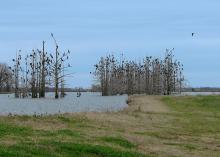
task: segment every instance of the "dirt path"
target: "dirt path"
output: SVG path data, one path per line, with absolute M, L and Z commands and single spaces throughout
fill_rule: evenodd
M 158 96 L 149 96 L 139 95 L 141 96 L 136 95 L 135 96 L 131 96 L 129 97 L 129 101 L 130 107 L 129 108 L 133 110 L 139 110 L 143 112 L 148 112 L 161 113 L 165 113 L 170 112 L 169 108 L 159 100 L 161 98 Z

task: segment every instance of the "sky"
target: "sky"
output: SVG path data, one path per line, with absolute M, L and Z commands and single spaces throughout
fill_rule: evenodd
M 54 52 L 54 43 L 50 35 L 52 31 L 60 46 L 60 50 L 65 51 L 70 50 L 71 53 L 69 61 L 73 67 L 68 71 L 74 73 L 73 77 L 67 79 L 69 87 L 89 87 L 94 81 L 94 77 L 89 73 L 94 70 L 93 65 L 98 62 L 99 58 L 108 54 L 114 54 L 118 56 L 122 53 L 129 59 L 139 60 L 146 56 L 164 57 L 166 48 L 175 48 L 175 57 L 184 64 L 184 73 L 187 85 L 194 87 L 220 87 L 220 11 L 220 0 L 121 0 L 33 0 L 29 1 L 25 0 L 9 0 L 5 1 L 1 1 L 0 10 L 0 61 L 10 65 L 12 59 L 18 50 L 22 50 L 21 54 L 24 55 L 31 52 L 32 49 L 42 48 L 42 40 L 46 40 L 46 49 L 49 53 Z M 192 32 L 196 33 L 194 37 L 190 36 Z

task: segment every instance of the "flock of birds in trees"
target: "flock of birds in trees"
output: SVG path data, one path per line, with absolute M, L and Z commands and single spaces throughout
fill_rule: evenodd
M 174 47 L 172 50 L 166 49 L 166 53 L 163 59 L 151 57 L 153 56 L 148 56 L 138 62 L 125 59 L 122 54 L 119 60 L 113 55 L 109 55 L 105 57 L 101 57 L 100 61 L 95 66 L 95 70 L 93 73 L 99 84 L 94 87 L 99 88 L 103 96 L 122 94 L 140 94 L 144 93 L 150 95 L 169 95 L 177 92 L 181 92 L 184 80 L 183 71 L 183 64 L 176 60 L 173 55 Z M 17 98 L 23 98 L 27 97 L 38 98 L 45 98 L 46 87 L 50 87 L 54 88 L 55 98 L 57 99 L 65 96 L 65 77 L 73 75 L 65 73 L 71 65 L 65 63 L 69 58 L 70 51 L 65 52 L 61 52 L 53 34 L 51 32 L 51 37 L 53 38 L 55 45 L 55 53 L 53 54 L 45 51 L 45 41 L 43 41 L 41 50 L 39 49 L 34 50 L 23 58 L 20 54 L 21 50 L 17 53 L 15 59 L 13 59 L 13 66 L 9 67 L 5 64 L 0 64 L 0 92 L 4 89 L 8 89 L 5 91 L 10 91 L 10 87 L 14 88 L 15 96 Z M 78 91 L 77 96 L 82 95 Z M 192 38 L 196 34 L 192 33 Z
M 95 70 L 93 74 L 98 81 L 100 85 L 101 91 L 103 96 L 115 95 L 120 94 L 140 94 L 145 93 L 149 95 L 169 95 L 175 92 L 181 92 L 182 85 L 184 80 L 183 71 L 183 65 L 178 61 L 174 57 L 173 53 L 174 49 L 171 50 L 167 49 L 166 54 L 164 59 L 154 58 L 152 56 L 146 57 L 140 62 L 131 61 L 124 59 L 122 55 L 118 61 L 114 55 L 110 55 L 106 57 L 101 57 L 99 63 L 95 65 Z
M 65 96 L 64 85 L 65 87 L 65 77 L 72 74 L 66 74 L 67 68 L 71 67 L 70 64 L 66 64 L 66 62 L 69 58 L 70 51 L 65 52 L 61 52 L 58 45 L 56 40 L 53 34 L 51 32 L 51 37 L 53 38 L 55 45 L 55 53 L 53 54 L 45 51 L 45 40 L 42 44 L 42 49 L 38 49 L 34 50 L 23 58 L 20 54 L 21 50 L 17 53 L 15 59 L 13 59 L 13 66 L 9 67 L 12 73 L 13 77 L 15 97 L 18 98 L 23 98 L 31 96 L 33 98 L 44 98 L 46 91 L 46 87 L 53 87 L 56 99 L 61 97 L 61 98 Z

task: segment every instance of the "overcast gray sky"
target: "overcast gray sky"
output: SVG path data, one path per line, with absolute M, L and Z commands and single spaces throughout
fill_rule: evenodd
M 29 52 L 34 48 L 40 48 L 42 40 L 46 40 L 47 51 L 52 52 L 54 49 L 53 41 L 50 37 L 50 32 L 53 32 L 58 41 L 62 50 L 70 50 L 72 53 L 70 62 L 74 67 L 68 71 L 75 73 L 74 78 L 68 79 L 68 84 L 72 86 L 80 86 L 87 87 L 91 84 L 93 79 L 89 72 L 93 70 L 93 65 L 98 61 L 99 57 L 111 53 L 119 55 L 123 52 L 128 59 L 140 59 L 146 55 L 151 55 L 157 57 L 163 57 L 166 48 L 175 48 L 175 57 L 182 62 L 185 68 L 184 73 L 190 85 L 195 87 L 202 86 L 216 86 L 220 87 L 220 31 L 220 0 L 157 0 L 77 0 L 33 0 L 29 1 L 25 0 L 9 0 L 1 2 L 0 9 L 0 62 L 4 62 L 11 64 L 11 60 L 14 56 L 17 50 L 21 49 L 23 55 Z M 193 31 L 197 34 L 192 38 L 191 34 Z

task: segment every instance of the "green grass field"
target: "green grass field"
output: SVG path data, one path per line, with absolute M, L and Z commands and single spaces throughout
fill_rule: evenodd
M 47 157 L 60 157 L 64 156 L 71 157 L 79 156 L 84 157 L 141 157 L 160 156 L 164 157 L 177 156 L 212 156 L 216 157 L 220 156 L 220 96 L 173 97 L 160 97 L 138 96 L 132 96 L 129 101 L 129 107 L 123 111 L 116 113 L 85 113 L 58 115 L 42 117 L 31 116 L 20 116 L 0 117 L 0 157 L 30 157 L 34 156 Z M 155 108 L 157 102 L 163 105 L 158 107 L 166 107 L 166 110 L 157 112 L 149 110 L 150 107 Z M 155 104 L 144 104 L 152 99 L 155 100 Z M 148 108 L 145 105 L 153 105 Z
M 169 97 L 163 98 L 163 101 L 171 108 L 179 113 L 179 115 L 174 119 L 173 123 L 176 127 L 179 126 L 180 130 L 184 131 L 189 134 L 191 135 L 200 136 L 204 135 L 211 136 L 215 136 L 216 134 L 216 137 L 220 138 L 219 134 L 218 134 L 220 130 L 220 96 L 199 96 L 195 97 Z
M 99 156 L 116 157 L 131 157 L 138 156 L 142 157 L 147 156 L 130 149 L 135 147 L 135 145 L 125 139 L 121 137 L 113 137 L 109 136 L 97 137 L 91 135 L 85 130 L 90 129 L 95 129 L 96 126 L 92 126 L 92 125 L 89 120 L 83 117 L 79 116 L 75 117 L 65 116 L 37 117 L 15 116 L 17 117 L 7 117 L 1 118 L 0 132 L 0 156 L 11 156 L 9 157 L 18 156 L 40 156 L 44 157 L 69 156 L 73 157 L 78 156 L 90 156 L 95 157 Z M 115 145 L 114 147 L 111 145 Z

